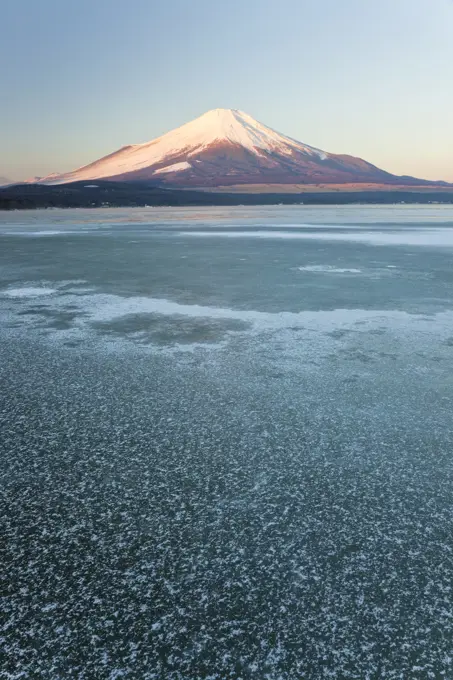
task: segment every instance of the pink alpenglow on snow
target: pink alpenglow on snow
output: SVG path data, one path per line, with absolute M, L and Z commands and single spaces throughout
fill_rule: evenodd
M 390 174 L 363 160 L 352 156 L 329 153 L 281 134 L 241 111 L 230 109 L 214 109 L 194 120 L 149 142 L 126 146 L 88 165 L 68 173 L 51 175 L 37 180 L 47 185 L 90 180 L 143 181 L 162 186 L 204 188 L 253 185 L 328 184 L 343 184 L 426 185 L 431 183 Z

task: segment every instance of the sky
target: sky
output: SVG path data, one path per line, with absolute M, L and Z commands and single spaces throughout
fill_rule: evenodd
M 150 140 L 214 108 L 238 108 L 282 133 L 329 152 L 357 155 L 393 173 L 453 181 L 453 0 L 76 0 L 2 0 L 0 54 L 0 175 L 14 180 L 75 169 L 126 145 Z

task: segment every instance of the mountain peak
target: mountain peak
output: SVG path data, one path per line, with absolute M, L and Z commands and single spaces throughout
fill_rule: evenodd
M 237 109 L 227 108 L 216 108 L 214 109 L 209 110 L 200 116 L 200 117 L 207 116 L 215 116 L 230 115 L 236 113 L 244 113 Z
M 257 148 L 270 148 L 273 138 L 282 136 L 263 125 L 244 112 L 236 109 L 229 109 L 219 108 L 210 110 L 197 118 L 160 138 L 164 139 L 177 137 L 186 141 L 191 146 L 197 147 L 201 145 L 206 146 L 217 140 L 224 140 L 241 146 L 251 151 L 256 151 Z
M 324 158 L 326 154 L 320 150 L 287 137 L 259 122 L 247 113 L 237 109 L 218 108 L 210 110 L 186 124 L 150 142 L 137 146 L 144 147 L 154 146 L 158 143 L 164 148 L 169 145 L 172 150 L 175 144 L 180 148 L 199 150 L 220 141 L 226 142 L 242 148 L 258 156 L 263 151 L 271 151 L 287 146 L 297 147 L 298 150 Z
M 205 135 L 214 134 L 215 132 L 226 135 L 231 128 L 244 127 L 247 123 L 257 127 L 260 124 L 250 116 L 240 110 L 232 109 L 219 108 L 210 110 L 195 119 L 192 123 L 198 123 L 205 126 Z

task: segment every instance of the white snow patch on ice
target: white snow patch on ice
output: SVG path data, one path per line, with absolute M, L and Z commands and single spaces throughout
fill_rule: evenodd
M 341 308 L 333 310 L 265 312 L 267 311 L 233 309 L 192 304 L 184 304 L 162 298 L 135 297 L 129 298 L 108 294 L 87 295 L 80 299 L 87 317 L 92 322 L 107 322 L 123 317 L 142 314 L 153 314 L 172 317 L 187 317 L 203 319 L 231 319 L 246 322 L 259 331 L 298 327 L 313 330 L 323 331 L 340 326 L 351 326 L 357 324 L 393 323 L 404 326 L 412 322 L 422 322 L 426 317 L 397 310 L 390 311 L 382 310 L 347 309 Z M 443 313 L 439 313 L 436 318 L 441 319 Z M 452 314 L 448 315 L 451 324 Z M 427 323 L 432 324 L 431 316 Z
M 33 232 L 22 232 L 21 235 L 27 235 L 35 237 L 43 236 L 66 235 L 72 233 L 72 232 L 65 231 L 61 230 L 41 230 L 43 231 Z
M 64 236 L 79 234 L 84 234 L 91 233 L 86 229 L 82 228 L 76 231 L 70 230 L 51 230 L 29 231 L 7 231 L 0 234 L 2 236 L 18 236 L 22 237 L 35 238 L 53 236 L 66 235 Z
M 298 267 L 299 271 L 326 273 L 361 273 L 362 270 L 355 268 L 339 268 L 329 265 L 309 265 L 305 266 Z
M 277 333 L 282 342 L 287 343 L 288 352 L 300 352 L 302 345 L 308 350 L 314 333 L 324 337 L 334 330 L 343 329 L 361 333 L 384 328 L 406 336 L 418 333 L 425 338 L 429 333 L 445 339 L 450 338 L 453 321 L 453 312 L 442 312 L 432 315 L 412 314 L 398 310 L 379 310 L 351 309 L 284 311 L 277 312 L 248 309 L 236 309 L 196 304 L 186 304 L 167 299 L 141 296 L 129 297 L 119 295 L 94 293 L 88 290 L 86 295 L 80 295 L 80 290 L 66 290 L 59 295 L 49 299 L 48 307 L 56 312 L 71 303 L 78 310 L 71 329 L 55 331 L 54 337 L 61 341 L 66 339 L 81 340 L 90 338 L 98 340 L 99 324 L 106 324 L 107 330 L 109 323 L 135 316 L 157 316 L 156 321 L 164 323 L 165 316 L 170 323 L 186 318 L 203 321 L 216 320 L 233 320 L 242 322 L 245 326 L 229 332 L 227 323 L 223 337 L 210 343 L 187 343 L 166 345 L 156 351 L 189 351 L 222 349 L 229 341 L 229 337 L 240 333 L 251 337 Z M 49 288 L 24 287 L 19 289 L 7 289 L 0 293 L 11 298 L 25 298 L 48 295 L 56 291 Z M 116 348 L 121 340 L 109 338 L 104 344 L 104 350 L 112 341 Z M 319 359 L 321 347 L 317 340 L 315 353 Z M 129 333 L 127 342 L 142 336 Z M 27 319 L 29 329 L 33 326 L 35 317 Z M 304 336 L 309 344 L 301 341 Z
M 406 230 L 398 232 L 386 231 L 377 231 L 333 233 L 329 232 L 318 233 L 307 233 L 269 230 L 263 231 L 196 231 L 178 232 L 179 236 L 189 235 L 195 237 L 244 238 L 307 240 L 345 241 L 358 242 L 373 245 L 388 246 L 407 245 L 412 246 L 453 247 L 453 229 L 449 228 L 442 229 Z
M 20 288 L 14 288 L 8 289 L 1 291 L 2 295 L 12 298 L 25 298 L 46 296 L 51 295 L 57 292 L 55 288 L 41 287 L 24 287 Z

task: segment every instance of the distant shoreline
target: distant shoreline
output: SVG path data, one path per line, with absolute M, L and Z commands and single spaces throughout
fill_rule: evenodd
M 51 186 L 35 184 L 17 185 L 0 188 L 0 211 L 55 208 L 92 208 L 139 207 L 191 207 L 287 205 L 335 205 L 368 204 L 386 205 L 399 204 L 453 204 L 453 189 L 445 188 L 431 190 L 415 191 L 409 187 L 407 189 L 387 190 L 380 188 L 376 190 L 340 190 L 336 185 L 335 190 L 326 191 L 321 188 L 316 191 L 295 193 L 286 191 L 267 193 L 254 192 L 246 193 L 238 193 L 237 187 L 229 194 L 223 188 L 219 192 L 170 189 L 137 183 L 126 183 L 98 181 L 94 185 L 83 182 Z

